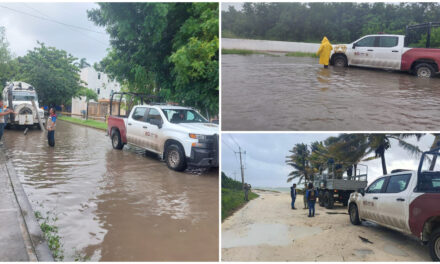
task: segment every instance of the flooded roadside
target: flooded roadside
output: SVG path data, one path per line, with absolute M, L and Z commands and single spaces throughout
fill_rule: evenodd
M 438 100 L 440 96 L 440 78 L 422 79 L 406 73 L 358 68 L 335 68 L 323 69 L 315 58 L 255 55 L 244 56 L 240 55 L 222 55 L 222 129 L 227 130 L 378 130 L 436 130 L 440 117 L 434 114 L 438 111 Z
M 55 149 L 47 147 L 45 134 L 37 130 L 29 131 L 25 137 L 22 131 L 7 130 L 5 134 L 6 149 L 27 194 L 35 210 L 58 216 L 57 224 L 63 245 L 65 260 L 72 261 L 79 255 L 84 259 L 95 261 L 213 261 L 218 260 L 218 170 L 213 170 L 205 174 L 179 173 L 169 170 L 165 164 L 156 158 L 143 155 L 143 151 L 125 147 L 123 151 L 112 150 L 109 138 L 105 136 L 105 132 L 67 123 L 61 121 L 57 126 Z

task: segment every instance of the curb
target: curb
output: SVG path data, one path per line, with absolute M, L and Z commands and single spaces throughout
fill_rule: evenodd
M 107 129 L 103 129 L 91 126 L 90 126 L 83 124 L 78 123 L 69 121 L 68 120 L 64 120 L 60 118 L 57 120 L 60 120 L 64 122 L 67 122 L 68 123 L 77 125 L 90 128 L 95 129 L 101 131 L 105 131 L 103 132 L 107 131 Z
M 48 246 L 43 233 L 37 220 L 31 205 L 19 179 L 15 172 L 14 166 L 12 164 L 5 154 L 0 154 L 5 160 L 6 169 L 10 179 L 15 197 L 19 207 L 24 223 L 26 229 L 35 254 L 38 261 L 53 262 L 54 260 L 51 252 Z

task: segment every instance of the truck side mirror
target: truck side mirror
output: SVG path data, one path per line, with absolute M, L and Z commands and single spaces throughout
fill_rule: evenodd
M 150 123 L 154 125 L 158 126 L 159 129 L 161 129 L 163 124 L 162 120 L 160 119 L 161 120 L 157 119 L 150 119 Z
M 361 188 L 357 191 L 363 196 L 365 195 L 365 189 Z
M 357 43 L 353 43 L 352 48 L 353 49 L 355 49 L 357 45 Z

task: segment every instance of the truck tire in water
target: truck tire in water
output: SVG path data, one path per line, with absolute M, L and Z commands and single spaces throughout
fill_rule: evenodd
M 117 130 L 113 132 L 111 140 L 112 140 L 112 145 L 114 149 L 119 149 L 119 150 L 123 148 L 122 140 L 121 139 L 120 132 Z
M 346 67 L 347 65 L 347 59 L 343 56 L 337 56 L 335 57 L 333 62 L 334 66 L 339 67 Z
M 438 228 L 431 234 L 430 239 L 428 244 L 429 248 L 431 257 L 433 261 L 440 261 L 440 228 Z
M 350 222 L 354 225 L 360 225 L 361 223 L 360 218 L 359 220 L 359 215 L 358 210 L 356 204 L 352 203 L 349 208 Z
M 184 153 L 182 149 L 179 145 L 175 144 L 172 144 L 167 147 L 165 154 L 165 160 L 168 167 L 173 170 L 178 171 L 182 171 L 186 169 L 186 162 Z
M 429 78 L 434 76 L 433 75 L 435 74 L 435 70 L 433 66 L 427 63 L 420 63 L 415 66 L 415 74 L 419 77 Z

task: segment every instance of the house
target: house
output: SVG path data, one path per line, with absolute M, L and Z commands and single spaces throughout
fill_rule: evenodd
M 115 92 L 119 92 L 121 89 L 121 85 L 117 82 L 113 80 L 106 74 L 102 72 L 97 71 L 92 67 L 88 67 L 81 69 L 80 77 L 81 81 L 86 82 L 83 85 L 92 90 L 95 91 L 98 96 L 98 103 L 92 100 L 89 102 L 88 109 L 87 108 L 86 97 L 72 98 L 72 110 L 71 112 L 72 116 L 83 116 L 86 111 L 88 110 L 89 117 L 95 117 L 98 119 L 105 119 L 105 117 L 108 113 L 109 109 L 109 104 L 111 95 Z

